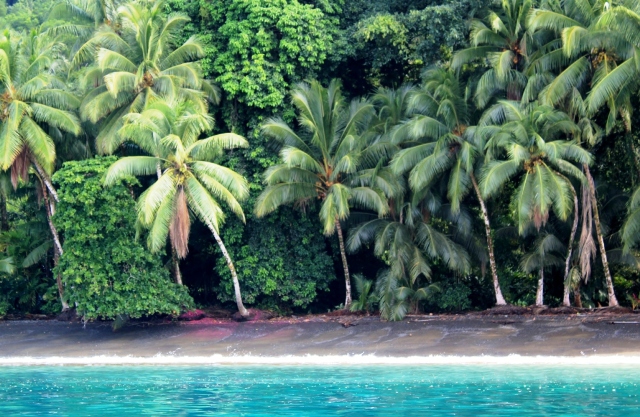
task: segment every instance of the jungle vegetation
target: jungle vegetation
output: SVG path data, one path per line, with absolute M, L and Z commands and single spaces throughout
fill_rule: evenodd
M 249 306 L 288 314 L 345 309 L 379 312 L 384 320 L 401 320 L 406 314 L 481 309 L 510 304 L 520 306 L 637 307 L 640 288 L 640 115 L 640 3 L 630 0 L 314 0 L 0 0 L 0 314 L 55 313 L 74 307 L 84 319 L 173 315 L 197 307 L 231 307 L 246 318 Z

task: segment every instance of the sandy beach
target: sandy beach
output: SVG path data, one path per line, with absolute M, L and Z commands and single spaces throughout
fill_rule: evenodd
M 462 316 L 420 316 L 396 323 L 382 322 L 376 317 L 361 317 L 333 320 L 315 318 L 292 320 L 275 320 L 240 323 L 207 319 L 193 322 L 132 323 L 114 333 L 108 323 L 74 323 L 54 321 L 0 321 L 0 363 L 47 363 L 46 358 L 53 358 L 60 363 L 120 363 L 118 358 L 130 358 L 121 363 L 138 363 L 173 362 L 253 362 L 269 361 L 278 358 L 311 358 L 368 357 L 370 362 L 396 361 L 405 358 L 450 357 L 482 358 L 508 358 L 521 357 L 513 361 L 530 362 L 532 358 L 570 358 L 587 363 L 601 360 L 640 361 L 640 318 L 637 314 L 601 317 L 587 316 L 496 316 L 484 317 Z

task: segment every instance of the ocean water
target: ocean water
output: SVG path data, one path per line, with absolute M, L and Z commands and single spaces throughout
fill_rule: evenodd
M 247 365 L 153 366 L 0 366 L 0 417 L 28 416 L 238 416 L 516 416 L 640 416 L 640 369 L 636 366 L 609 366 L 423 365 L 392 365 L 301 366 Z

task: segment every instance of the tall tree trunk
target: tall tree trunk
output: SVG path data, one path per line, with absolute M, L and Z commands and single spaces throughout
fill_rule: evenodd
M 222 240 L 219 235 L 216 231 L 212 224 L 206 223 L 212 233 L 226 261 L 228 267 L 231 273 L 234 287 L 236 302 L 238 310 L 241 316 L 246 318 L 250 315 L 248 311 L 243 304 L 242 300 L 240 287 L 239 282 L 235 268 L 231 259 Z
M 56 191 L 46 173 L 38 163 L 35 159 L 31 158 L 32 165 L 33 165 L 41 180 L 55 201 L 55 202 L 59 202 L 59 198 Z
M 63 251 L 57 230 L 52 220 L 53 210 L 53 204 L 50 200 L 47 190 L 43 187 L 43 196 L 45 203 L 45 209 L 47 217 L 47 221 L 51 232 L 54 243 L 54 266 L 58 267 L 59 258 L 63 255 Z M 56 274 L 56 281 L 62 308 L 62 311 L 68 310 L 69 306 L 64 297 L 64 287 L 61 279 L 61 275 L 58 271 Z
M 61 273 L 58 271 L 56 274 L 56 281 L 58 290 L 61 303 L 62 311 L 69 310 L 69 305 L 64 298 L 64 288 L 61 277 Z M 57 267 L 58 265 L 60 256 L 57 250 L 54 249 L 54 266 Z
M 596 228 L 596 232 L 606 281 L 608 296 L 609 306 L 620 306 L 615 295 L 612 279 L 607 258 L 605 245 L 602 233 L 598 206 L 595 191 L 595 184 L 593 178 L 590 173 L 589 167 L 585 164 L 584 167 L 589 186 L 589 190 L 594 216 L 594 220 Z
M 3 191 L 0 190 L 0 229 L 1 231 L 5 231 L 9 230 L 8 218 L 7 213 L 7 200 L 5 195 Z
M 638 179 L 640 179 L 640 156 L 637 151 L 634 141 L 633 137 L 631 136 L 631 132 L 627 129 L 625 136 L 626 141 L 629 146 L 630 154 L 631 152 L 632 161 L 636 171 L 636 174 L 631 176 L 632 180 L 632 184 L 635 189 L 635 187 Z
M 580 308 L 584 307 L 582 305 L 581 299 L 580 288 L 580 282 L 578 282 L 577 286 L 573 289 L 574 295 L 574 303 L 576 307 Z
M 172 246 L 172 259 L 174 276 L 175 282 L 179 285 L 183 285 L 179 262 L 180 262 L 175 249 Z
M 574 218 L 571 231 L 570 238 L 568 245 L 568 250 L 567 257 L 565 261 L 564 283 L 563 306 L 570 306 L 570 295 L 569 297 L 571 283 L 569 282 L 569 278 L 570 266 L 573 248 L 573 245 L 575 238 L 579 221 L 578 215 L 579 205 L 576 191 L 570 182 L 565 178 L 569 186 L 573 196 L 574 204 Z
M 349 310 L 352 303 L 350 276 L 347 261 L 344 242 L 341 226 L 339 221 L 336 217 L 335 222 L 338 236 L 341 255 L 343 264 L 345 280 L 346 294 L 344 306 L 344 310 Z
M 544 305 L 543 300 L 544 278 L 544 269 L 542 266 L 539 271 L 539 277 L 536 295 L 536 306 L 542 306 Z
M 490 224 L 487 209 L 484 200 L 481 195 L 477 181 L 473 172 L 471 172 L 470 177 L 477 197 L 479 201 L 485 226 L 485 231 L 489 256 L 490 265 L 493 281 L 494 290 L 496 299 L 496 305 L 505 305 L 507 304 L 502 294 L 499 282 L 496 265 Z

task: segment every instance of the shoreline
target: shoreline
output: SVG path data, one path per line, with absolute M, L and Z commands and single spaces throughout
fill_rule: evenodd
M 268 320 L 238 323 L 229 321 L 208 319 L 189 322 L 134 323 L 114 332 L 108 323 L 76 323 L 52 321 L 0 321 L 0 366 L 25 365 L 329 365 L 412 365 L 464 364 L 505 365 L 640 365 L 640 326 L 637 315 L 595 316 L 508 316 L 414 316 L 402 322 L 381 322 L 378 317 L 302 318 L 294 320 Z
M 258 365 L 281 366 L 347 366 L 351 367 L 392 365 L 399 366 L 437 366 L 441 365 L 478 366 L 563 366 L 591 367 L 596 366 L 621 366 L 640 365 L 640 354 L 632 355 L 547 356 L 523 356 L 515 354 L 504 356 L 423 356 L 397 357 L 368 355 L 324 356 L 226 356 L 217 354 L 209 357 L 171 356 L 138 357 L 126 356 L 55 357 L 34 358 L 30 357 L 0 357 L 0 367 L 25 366 L 216 366 L 253 366 Z

